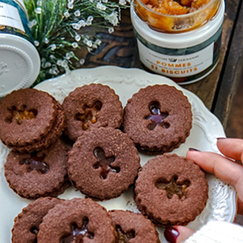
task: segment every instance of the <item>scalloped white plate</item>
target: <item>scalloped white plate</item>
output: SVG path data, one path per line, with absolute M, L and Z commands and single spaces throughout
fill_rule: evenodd
M 139 69 L 127 69 L 110 66 L 104 66 L 102 67 L 87 69 L 80 69 L 54 79 L 49 80 L 40 84 L 35 88 L 48 92 L 52 95 L 61 103 L 66 96 L 77 87 L 85 84 L 94 83 L 100 83 L 109 85 L 119 95 L 124 107 L 128 99 L 141 88 L 148 85 L 159 84 L 166 84 L 174 86 L 185 94 L 192 105 L 193 119 L 193 125 L 190 136 L 187 138 L 186 142 L 172 152 L 184 157 L 189 147 L 197 148 L 203 151 L 210 151 L 219 152 L 216 145 L 216 138 L 226 136 L 221 124 L 215 116 L 207 109 L 199 98 L 192 93 L 182 88 L 169 79 L 164 77 L 148 73 Z M 234 188 L 225 184 L 214 176 L 208 174 L 207 177 L 209 184 L 209 198 L 206 206 L 202 213 L 192 222 L 187 226 L 194 230 L 199 229 L 202 225 L 211 220 L 218 220 L 222 221 L 233 222 L 236 212 L 236 193 Z M 31 201 L 21 198 L 9 188 L 4 176 L 3 167 L 9 150 L 4 145 L 0 144 L 0 169 L 1 171 L 0 178 L 0 242 L 6 243 L 11 242 L 11 231 L 15 216 Z M 122 194 L 119 198 L 100 202 L 101 205 L 105 206 L 108 210 L 113 209 L 126 209 L 138 212 L 133 197 L 132 190 Z M 85 197 L 72 187 L 66 190 L 64 194 L 60 195 L 60 198 L 70 199 L 74 197 Z M 141 159 L 141 164 L 144 165 L 152 156 L 140 155 Z M 163 235 L 163 228 L 157 228 L 159 233 L 161 242 L 166 242 Z

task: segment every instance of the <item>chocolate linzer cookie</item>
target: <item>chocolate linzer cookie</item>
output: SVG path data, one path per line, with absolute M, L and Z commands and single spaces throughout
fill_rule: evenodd
M 37 151 L 47 147 L 54 142 L 61 134 L 64 128 L 64 112 L 60 104 L 51 96 L 45 92 L 29 88 L 25 89 L 21 89 L 13 92 L 2 99 L 0 103 L 0 138 L 4 144 L 13 150 L 23 153 Z
M 79 137 L 75 143 L 69 154 L 68 167 L 68 172 L 70 180 L 72 181 L 75 187 L 83 193 L 90 197 L 102 200 L 117 197 L 132 184 L 133 184 L 140 167 L 140 158 L 136 149 L 133 143 L 126 134 L 122 133 L 120 130 L 111 128 L 101 128 L 97 129 L 93 129 Z
M 22 197 L 31 199 L 35 199 L 39 197 L 50 196 L 54 197 L 64 192 L 65 189 L 70 185 L 67 173 L 67 169 L 68 151 L 67 147 L 58 139 L 57 142 L 46 149 L 39 151 L 40 152 L 26 153 L 22 154 L 18 152 L 11 151 L 8 156 L 5 165 L 5 175 L 6 179 L 9 184 L 10 188 Z
M 37 242 L 37 236 L 39 229 L 39 225 L 41 224 L 43 217 L 47 214 L 49 210 L 59 203 L 63 201 L 62 200 L 55 198 L 46 197 L 44 198 L 40 198 L 34 201 L 33 201 L 24 208 L 23 209 L 21 213 L 14 219 L 14 225 L 12 229 L 12 243 L 24 243 Z
M 180 157 L 175 154 L 165 154 L 156 157 L 148 161 L 139 173 L 135 186 L 135 201 L 140 211 L 147 216 L 156 224 L 161 226 L 172 225 L 185 225 L 196 218 L 202 211 L 206 205 L 208 197 L 208 184 L 205 178 L 205 174 L 201 171 L 200 167 L 184 157 Z
M 112 219 L 113 224 L 117 232 L 117 242 L 130 242 L 130 240 L 134 243 L 160 243 L 159 237 L 154 225 L 151 221 L 143 216 L 144 215 L 138 214 L 130 211 L 114 210 L 113 210 L 108 212 Z
M 122 104 L 119 99 L 118 95 L 115 94 L 114 90 L 107 86 L 100 84 L 90 84 L 77 88 L 66 97 L 62 105 L 64 109 L 65 113 L 67 124 L 65 131 L 69 138 L 74 141 L 86 131 L 88 131 L 92 128 L 106 127 L 119 128 L 122 122 L 123 112 Z
M 175 87 L 166 85 L 154 85 L 141 89 L 128 101 L 124 111 L 124 119 L 123 126 L 124 130 L 134 142 L 136 146 L 140 151 L 151 154 L 152 153 L 162 153 L 171 151 L 175 148 L 179 147 L 181 143 L 185 142 L 186 138 L 189 136 L 192 125 L 192 118 L 191 105 L 186 96 L 183 95 L 182 91 L 177 90 Z
M 115 239 L 116 233 L 112 225 L 111 219 L 108 214 L 105 208 L 90 199 L 75 198 L 71 200 L 62 202 L 61 204 L 56 205 L 53 209 L 49 210 L 48 214 L 44 217 L 42 222 L 39 228 L 38 238 L 38 243 L 45 243 L 49 242 L 53 243 L 82 242 L 109 243 L 115 243 Z

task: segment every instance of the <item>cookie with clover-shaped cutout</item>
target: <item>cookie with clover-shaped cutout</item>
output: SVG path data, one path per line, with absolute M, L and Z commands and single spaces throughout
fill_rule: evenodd
M 184 94 L 173 86 L 163 85 L 155 85 L 153 86 L 147 86 L 146 88 L 142 88 L 129 99 L 124 110 L 124 114 L 123 129 L 133 141 L 138 149 L 142 152 L 150 154 L 162 153 L 171 151 L 175 148 L 179 147 L 182 142 L 183 144 L 189 135 L 192 127 L 192 116 L 191 105 Z
M 185 225 L 196 218 L 202 211 L 206 205 L 208 197 L 208 183 L 203 172 L 198 165 L 197 165 L 192 161 L 186 159 L 175 154 L 166 154 L 162 155 L 159 155 L 147 162 L 139 173 L 135 185 L 135 201 L 139 210 L 156 224 L 161 226 L 176 225 Z

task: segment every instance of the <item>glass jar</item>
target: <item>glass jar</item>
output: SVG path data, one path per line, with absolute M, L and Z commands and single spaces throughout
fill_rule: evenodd
M 40 67 L 40 59 L 39 54 L 37 50 L 33 44 L 33 41 L 30 30 L 28 26 L 28 19 L 25 7 L 23 0 L 0 0 L 0 98 L 4 96 L 14 90 L 31 86 L 33 84 L 39 73 Z
M 224 16 L 225 7 L 224 0 L 212 0 L 206 5 L 193 12 L 180 15 L 166 15 L 155 11 L 146 5 L 140 0 L 134 0 L 131 6 L 131 18 L 138 45 L 140 60 L 147 68 L 153 72 L 169 77 L 179 84 L 186 84 L 198 81 L 208 75 L 214 69 L 218 62 L 219 58 L 221 42 L 222 27 Z

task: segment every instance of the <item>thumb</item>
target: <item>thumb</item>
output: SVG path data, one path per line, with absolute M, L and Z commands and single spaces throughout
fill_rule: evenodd
M 186 227 L 182 226 L 173 226 L 175 227 L 170 227 L 165 229 L 164 234 L 164 235 L 166 239 L 169 243 L 181 243 L 183 242 L 191 236 L 194 232 L 194 231 Z

